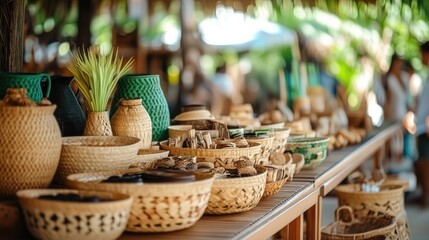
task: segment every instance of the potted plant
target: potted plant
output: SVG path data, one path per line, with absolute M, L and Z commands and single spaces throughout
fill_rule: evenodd
M 73 75 L 79 89 L 80 90 L 87 109 L 87 117 L 84 131 L 84 135 L 89 136 L 93 136 L 112 135 L 111 127 L 107 110 L 109 99 L 119 79 L 131 68 L 133 62 L 132 58 L 123 65 L 123 58 L 118 56 L 118 50 L 114 51 L 112 50 L 104 54 L 100 51 L 100 47 L 98 46 L 87 50 L 81 49 L 72 54 L 71 62 L 66 67 Z

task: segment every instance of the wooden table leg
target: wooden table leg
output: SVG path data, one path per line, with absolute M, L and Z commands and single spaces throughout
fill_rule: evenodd
M 321 239 L 321 223 L 322 203 L 322 197 L 319 197 L 317 203 L 309 209 L 307 210 L 306 214 L 307 226 L 306 224 L 307 230 L 307 239 L 310 240 L 317 240 Z
M 291 222 L 286 227 L 281 230 L 281 239 L 284 240 L 303 240 L 303 223 L 304 218 L 302 214 L 301 215 Z

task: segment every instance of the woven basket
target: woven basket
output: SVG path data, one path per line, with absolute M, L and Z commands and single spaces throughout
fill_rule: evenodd
M 201 217 L 206 209 L 210 195 L 210 191 L 214 179 L 212 174 L 205 174 L 197 175 L 199 180 L 191 182 L 151 183 L 138 184 L 122 183 L 101 183 L 97 182 L 105 179 L 110 176 L 141 171 L 140 169 L 127 169 L 127 170 L 80 174 L 75 174 L 68 177 L 68 185 L 73 188 L 84 189 L 93 189 L 107 191 L 119 192 L 131 195 L 134 199 L 129 219 L 126 230 L 133 232 L 168 232 L 182 229 L 190 227 L 196 223 Z
M 205 213 L 210 214 L 226 214 L 244 212 L 254 208 L 259 202 L 263 195 L 265 189 L 267 172 L 264 167 L 257 165 L 256 167 L 258 174 L 254 176 L 235 178 L 225 178 L 217 179 L 214 181 L 208 206 Z
M 152 168 L 152 163 L 157 160 L 159 159 L 168 157 L 170 151 L 160 150 L 144 149 L 140 149 L 138 152 L 137 156 L 133 161 L 133 163 L 129 166 L 132 167 L 137 167 L 141 169 L 145 169 Z
M 49 186 L 55 174 L 60 157 L 61 147 L 61 133 L 57 122 L 53 114 L 56 107 L 55 105 L 32 107 L 16 106 L 6 106 L 0 100 L 0 167 L 1 171 L 0 178 L 0 199 L 9 199 L 16 198 L 15 194 L 18 190 L 30 188 L 44 188 Z
M 261 145 L 256 143 L 249 143 L 250 147 L 244 148 L 236 148 L 214 149 L 203 149 L 185 148 L 181 148 L 168 146 L 167 141 L 165 141 L 160 143 L 161 149 L 168 150 L 171 155 L 184 156 L 196 156 L 198 161 L 210 162 L 214 163 L 215 167 L 220 167 L 220 166 L 231 169 L 235 168 L 234 161 L 238 160 L 242 157 L 246 157 L 253 161 L 254 164 L 256 164 L 257 157 L 258 157 L 261 151 Z
M 321 229 L 322 240 L 356 240 L 379 239 L 398 240 L 398 234 L 396 224 L 396 218 L 392 216 L 388 215 L 384 215 L 376 217 L 368 217 L 356 219 L 354 217 L 352 208 L 348 206 L 341 206 L 336 210 L 335 215 L 335 222 Z M 342 221 L 339 212 L 346 210 L 349 216 L 350 221 L 346 222 Z
M 193 129 L 193 126 L 191 125 L 172 125 L 168 127 L 168 132 L 169 138 L 176 138 L 180 137 L 182 139 L 189 136 L 189 130 Z M 217 130 L 196 130 L 196 132 L 208 132 L 210 135 L 212 139 L 217 138 L 219 138 L 219 131 Z
M 17 193 L 21 207 L 22 207 L 27 227 L 32 235 L 38 239 L 85 240 L 95 240 L 116 239 L 121 235 L 125 228 L 128 218 L 132 202 L 132 198 L 124 194 L 104 192 L 51 189 L 38 189 L 36 190 L 22 190 Z M 42 195 L 55 195 L 61 193 L 75 193 L 84 196 L 92 196 L 109 199 L 112 201 L 96 202 L 72 202 L 37 199 Z
M 274 139 L 274 135 L 273 137 L 261 138 L 246 138 L 246 140 L 250 143 L 256 143 L 261 145 L 261 152 L 259 156 L 257 156 L 256 163 L 256 164 L 263 165 L 267 164 L 269 161 L 269 157 L 272 150 L 273 143 Z
M 151 147 L 152 139 L 152 123 L 149 115 L 146 110 L 142 105 L 142 99 L 121 99 L 119 103 L 119 107 L 113 116 L 112 115 L 111 124 L 113 135 L 118 136 L 125 136 L 136 137 L 141 139 L 141 143 L 140 148 L 148 149 Z
M 273 143 L 272 148 L 272 152 L 280 153 L 284 153 L 286 149 L 286 144 L 287 144 L 290 132 L 291 131 L 290 128 L 283 128 L 279 129 L 273 129 L 274 140 Z
M 264 199 L 274 195 L 279 192 L 282 187 L 287 181 L 289 178 L 290 177 L 286 177 L 286 178 L 279 180 L 275 182 L 272 182 L 266 183 L 265 189 L 263 194 L 262 199 Z
M 109 118 L 108 111 L 98 112 L 88 111 L 83 135 L 86 136 L 111 136 L 113 135 Z
M 360 191 L 360 184 L 347 184 L 338 186 L 335 190 L 339 202 L 339 206 L 345 205 L 350 206 L 354 211 L 355 218 L 361 218 L 384 215 L 390 215 L 397 218 L 397 225 L 399 233 L 399 239 L 410 239 L 410 231 L 409 233 L 408 223 L 404 206 L 404 202 L 403 187 L 398 185 L 382 185 L 379 192 L 364 192 Z
M 286 147 L 286 151 L 292 153 L 298 153 L 304 155 L 305 163 L 303 168 L 314 168 L 318 166 L 322 161 L 326 159 L 327 154 L 327 150 L 329 138 L 327 137 L 314 137 L 316 138 L 304 137 L 306 138 L 291 139 L 288 143 Z
M 125 169 L 129 167 L 136 157 L 140 144 L 140 139 L 132 137 L 106 136 L 82 136 L 78 137 L 64 137 L 59 165 L 54 179 L 60 184 L 64 184 L 68 175 L 76 173 Z

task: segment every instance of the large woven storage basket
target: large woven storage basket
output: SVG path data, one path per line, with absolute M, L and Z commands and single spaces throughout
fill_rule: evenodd
M 140 144 L 140 139 L 132 137 L 108 136 L 81 136 L 77 137 L 63 137 L 63 142 L 60 160 L 55 178 L 58 183 L 65 184 L 67 176 L 71 174 L 89 172 L 127 169 L 136 158 Z
M 360 184 L 347 184 L 338 186 L 335 190 L 339 202 L 339 206 L 348 205 L 353 209 L 355 218 L 361 218 L 384 215 L 390 215 L 396 217 L 399 235 L 399 239 L 403 240 L 410 239 L 410 233 L 404 205 L 403 187 L 398 185 L 382 185 L 379 192 L 362 192 Z
M 354 218 L 353 209 L 349 206 L 340 206 L 335 212 L 335 222 L 321 229 L 322 240 L 360 240 L 377 239 L 396 240 L 398 239 L 396 222 L 396 218 L 392 216 L 388 215 L 384 215 L 377 217 L 367 217 L 359 219 Z M 339 212 L 346 210 L 350 220 L 346 222 L 341 219 Z
M 8 106 L 2 101 L 0 101 L 0 199 L 11 199 L 16 198 L 16 191 L 29 188 L 44 188 L 49 186 L 55 174 L 60 157 L 61 147 L 61 133 L 57 122 L 53 114 L 56 107 L 55 105 L 37 106 Z
M 250 147 L 242 148 L 209 149 L 187 148 L 181 148 L 168 146 L 167 141 L 160 142 L 161 149 L 168 150 L 171 155 L 184 156 L 196 156 L 198 161 L 210 162 L 214 163 L 215 167 L 223 167 L 231 169 L 235 168 L 234 163 L 237 159 L 238 160 L 243 157 L 247 157 L 248 159 L 253 161 L 253 164 L 256 164 L 257 157 L 261 154 L 261 145 L 256 143 L 249 143 Z
M 39 239 L 66 240 L 103 240 L 116 239 L 121 235 L 125 228 L 129 215 L 132 199 L 129 195 L 115 193 L 92 191 L 83 191 L 64 189 L 30 189 L 28 190 L 22 190 L 17 193 L 19 200 L 28 229 L 33 236 Z M 39 199 L 40 196 L 45 195 L 70 194 L 69 193 L 87 197 L 95 197 L 105 199 L 109 199 L 109 201 L 91 202 L 78 202 L 51 200 Z
M 263 195 L 265 189 L 267 172 L 265 168 L 261 166 L 255 166 L 257 170 L 258 174 L 254 176 L 233 178 L 226 178 L 216 179 L 213 184 L 210 198 L 206 212 L 208 214 L 226 214 L 244 212 L 254 208 L 259 202 Z
M 68 185 L 73 188 L 81 189 L 119 192 L 131 195 L 133 199 L 130 215 L 126 230 L 132 232 L 168 232 L 188 228 L 195 224 L 202 216 L 206 208 L 209 199 L 214 178 L 212 174 L 196 174 L 198 181 L 186 182 L 173 182 L 136 184 L 126 183 L 100 183 L 100 181 L 106 179 L 111 176 L 142 171 L 139 169 L 128 169 L 128 170 L 100 172 L 95 173 L 73 174 L 68 177 Z

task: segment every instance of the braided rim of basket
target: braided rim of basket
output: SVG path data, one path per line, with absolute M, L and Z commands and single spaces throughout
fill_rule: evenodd
M 170 151 L 170 153 L 174 155 L 187 156 L 205 157 L 228 158 L 238 158 L 243 156 L 247 156 L 252 157 L 260 153 L 261 149 L 261 144 L 257 143 L 249 143 L 249 147 L 241 148 L 236 148 L 214 149 L 209 149 L 187 148 L 183 148 L 168 146 L 168 140 L 160 142 L 161 149 Z
M 106 147 L 115 149 L 116 148 L 133 147 L 140 144 L 140 139 L 135 137 L 121 136 L 77 136 L 73 137 L 62 137 L 62 141 L 63 147 L 72 148 L 94 149 L 97 148 L 102 149 Z M 118 145 L 104 145 L 107 143 L 112 143 L 112 142 Z M 90 145 L 88 144 L 95 143 L 99 143 L 103 143 L 98 145 Z M 84 145 L 87 141 L 88 145 Z

